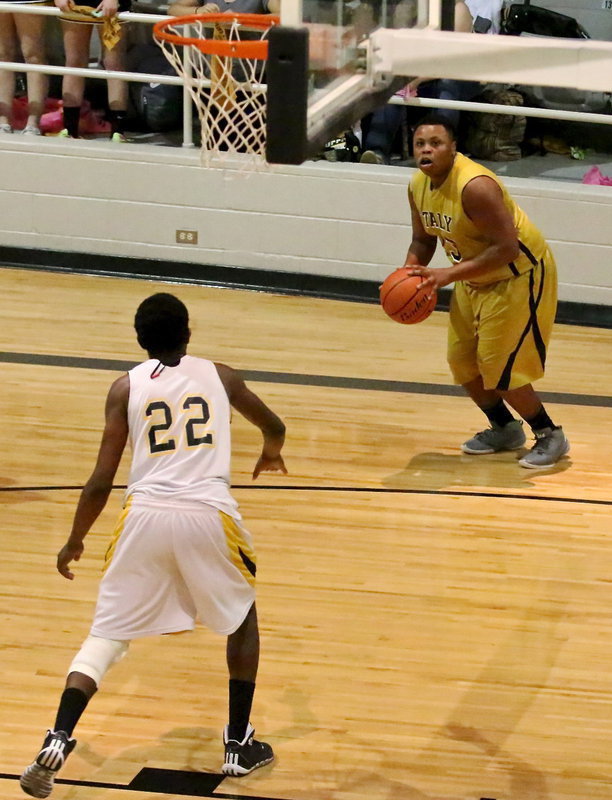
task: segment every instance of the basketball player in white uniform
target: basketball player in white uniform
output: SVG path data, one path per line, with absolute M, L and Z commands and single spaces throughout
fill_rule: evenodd
M 280 419 L 247 387 L 237 372 L 226 366 L 185 354 L 189 338 L 188 311 L 180 300 L 164 292 L 145 299 L 136 312 L 135 325 L 138 341 L 151 357 L 112 384 L 106 402 L 106 421 L 95 468 L 81 494 L 69 539 L 58 554 L 57 567 L 62 576 L 73 580 L 70 563 L 81 559 L 84 538 L 106 504 L 128 437 L 132 448 L 131 470 L 123 509 L 109 547 L 91 631 L 71 665 L 53 729 L 47 732 L 41 751 L 20 777 L 23 791 L 40 799 L 51 793 L 55 776 L 76 744 L 72 731 L 108 668 L 126 654 L 130 639 L 194 629 L 196 619 L 226 637 L 229 675 L 229 722 L 224 731 L 225 758 L 222 771 L 237 778 L 273 760 L 272 747 L 255 739 L 250 719 L 259 655 L 259 639 L 255 600 L 255 557 L 249 533 L 242 526 L 237 504 L 230 493 L 230 405 L 263 431 L 263 447 L 253 473 L 254 479 L 263 471 L 286 471 L 281 453 L 286 428 Z

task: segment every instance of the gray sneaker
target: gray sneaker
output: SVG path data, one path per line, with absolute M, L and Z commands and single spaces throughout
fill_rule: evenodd
M 493 453 L 501 451 L 515 450 L 521 448 L 525 444 L 526 438 L 522 428 L 522 420 L 514 420 L 501 427 L 493 423 L 492 427 L 477 433 L 462 445 L 461 449 L 464 453 L 476 455 Z
M 553 428 L 548 427 L 534 432 L 536 441 L 529 453 L 519 460 L 519 464 L 524 467 L 534 469 L 550 467 L 557 463 L 560 458 L 569 452 L 570 445 L 561 427 Z

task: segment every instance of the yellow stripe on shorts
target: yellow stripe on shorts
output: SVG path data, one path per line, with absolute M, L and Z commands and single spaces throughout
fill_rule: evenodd
M 108 568 L 112 560 L 119 538 L 124 528 L 126 518 L 132 503 L 132 499 L 130 496 L 119 516 L 109 544 L 105 553 L 104 562 L 102 570 L 104 573 Z
M 238 569 L 249 584 L 254 587 L 256 582 L 255 574 L 256 570 L 256 556 L 254 551 L 247 543 L 242 535 L 241 531 L 233 518 L 222 512 L 218 511 L 222 524 L 230 554 L 231 561 Z

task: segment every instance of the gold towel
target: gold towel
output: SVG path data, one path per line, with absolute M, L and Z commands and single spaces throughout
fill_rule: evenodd
M 94 16 L 95 9 L 89 6 L 75 5 L 70 11 L 62 14 L 62 18 L 71 21 L 78 21 L 83 22 L 87 21 L 83 17 L 90 18 L 92 23 L 100 23 L 103 25 L 102 34 L 102 42 L 107 50 L 112 50 L 119 41 L 122 35 L 121 26 L 116 14 L 111 17 L 102 17 Z M 71 20 L 71 14 L 77 15 Z
M 232 57 L 212 55 L 211 60 L 211 98 L 216 102 L 218 106 L 224 110 L 230 110 L 234 107 L 236 99 L 236 89 L 235 82 L 231 74 L 232 64 Z M 218 24 L 214 24 L 213 39 L 218 40 L 227 40 L 225 28 Z

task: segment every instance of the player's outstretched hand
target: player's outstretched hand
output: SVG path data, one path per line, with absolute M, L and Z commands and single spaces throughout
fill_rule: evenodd
M 264 454 L 262 454 L 259 458 L 255 466 L 253 473 L 253 479 L 257 478 L 261 472 L 267 471 L 272 472 L 280 472 L 286 475 L 288 472 L 285 466 L 282 456 L 280 455 L 273 457 L 269 457 Z
M 72 580 L 74 579 L 74 575 L 69 568 L 70 563 L 73 561 L 79 561 L 84 549 L 83 543 L 71 543 L 69 539 L 59 552 L 57 558 L 57 568 L 61 575 L 67 579 Z

